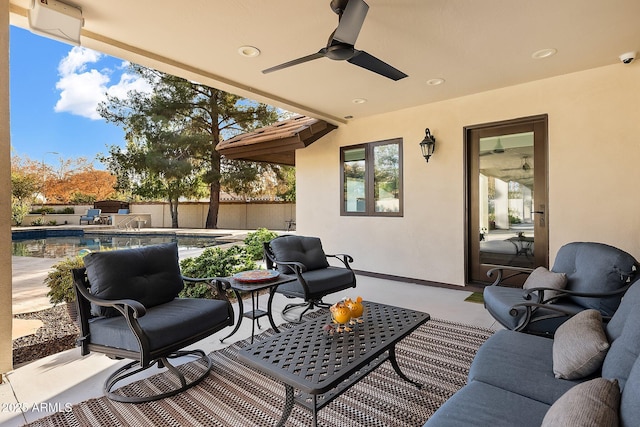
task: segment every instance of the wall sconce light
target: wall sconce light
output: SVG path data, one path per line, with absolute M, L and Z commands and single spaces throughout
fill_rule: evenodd
M 422 154 L 425 159 L 427 163 L 430 157 L 432 156 L 435 150 L 435 146 L 436 140 L 432 135 L 429 128 L 426 128 L 425 133 L 425 138 L 420 142 L 420 146 Z

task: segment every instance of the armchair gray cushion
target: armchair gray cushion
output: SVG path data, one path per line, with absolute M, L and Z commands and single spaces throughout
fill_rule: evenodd
M 133 299 L 143 304 L 147 309 L 173 300 L 184 287 L 178 263 L 178 250 L 176 242 L 158 245 L 150 246 L 129 250 L 119 250 L 90 253 L 84 257 L 84 263 L 87 269 L 87 276 L 91 285 L 91 293 L 97 297 L 110 300 L 127 299 Z M 111 317 L 119 314 L 115 309 L 92 305 L 92 311 L 93 315 Z
M 325 252 L 322 247 L 321 241 L 318 237 L 295 236 L 282 236 L 271 241 L 270 245 L 274 255 L 277 260 L 285 260 L 288 262 L 297 262 L 301 263 L 305 266 L 307 271 L 322 269 L 329 267 Z M 278 264 L 277 269 L 284 274 L 293 274 L 294 272 L 289 266 Z
M 189 336 L 197 336 L 204 333 L 214 325 L 222 323 L 229 318 L 227 301 L 191 298 L 177 298 L 168 303 L 159 305 L 147 310 L 144 316 L 140 317 L 138 321 L 149 341 L 148 352 L 155 352 L 172 345 L 184 338 L 187 330 Z M 120 348 L 134 352 L 140 351 L 140 345 L 137 338 L 131 331 L 126 320 L 122 315 L 108 318 L 101 318 L 90 323 L 91 341 L 94 344 Z
M 567 289 L 578 292 L 611 292 L 626 286 L 626 279 L 632 271 L 636 261 L 630 254 L 611 246 L 599 243 L 583 242 L 575 242 L 564 245 L 559 252 L 553 267 L 553 272 L 566 273 L 568 280 Z M 613 315 L 620 303 L 622 294 L 606 298 L 592 298 L 572 296 L 568 299 L 583 307 L 599 310 L 604 315 Z

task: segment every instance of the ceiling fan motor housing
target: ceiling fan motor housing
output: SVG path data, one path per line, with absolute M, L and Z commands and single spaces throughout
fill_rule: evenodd
M 354 46 L 344 43 L 335 43 L 332 45 L 327 47 L 325 56 L 333 60 L 347 60 L 353 57 L 355 53 Z

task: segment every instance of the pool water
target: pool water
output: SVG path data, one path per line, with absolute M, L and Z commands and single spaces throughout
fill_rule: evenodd
M 96 251 L 115 248 L 116 249 L 133 248 L 171 242 L 177 242 L 180 249 L 194 249 L 214 246 L 220 243 L 214 239 L 218 236 L 177 236 L 173 234 L 160 235 L 156 234 L 124 234 L 84 233 L 80 235 L 64 236 L 46 236 L 38 238 L 28 238 L 22 239 L 14 235 L 12 242 L 12 255 L 17 256 L 48 258 L 62 258 L 79 254 L 83 250 Z

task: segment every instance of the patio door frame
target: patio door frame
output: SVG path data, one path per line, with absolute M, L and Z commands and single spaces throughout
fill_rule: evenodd
M 535 244 L 534 267 L 542 266 L 547 267 L 549 263 L 548 230 L 549 207 L 548 200 L 548 115 L 539 115 L 503 121 L 468 126 L 464 128 L 465 193 L 465 284 L 490 284 L 491 280 L 486 275 L 487 271 L 499 265 L 481 264 L 479 258 L 479 251 L 480 243 L 478 237 L 480 232 L 479 209 L 479 170 L 480 138 L 527 132 L 534 132 L 534 226 Z M 515 285 L 522 284 L 526 277 L 520 276 L 511 283 Z

